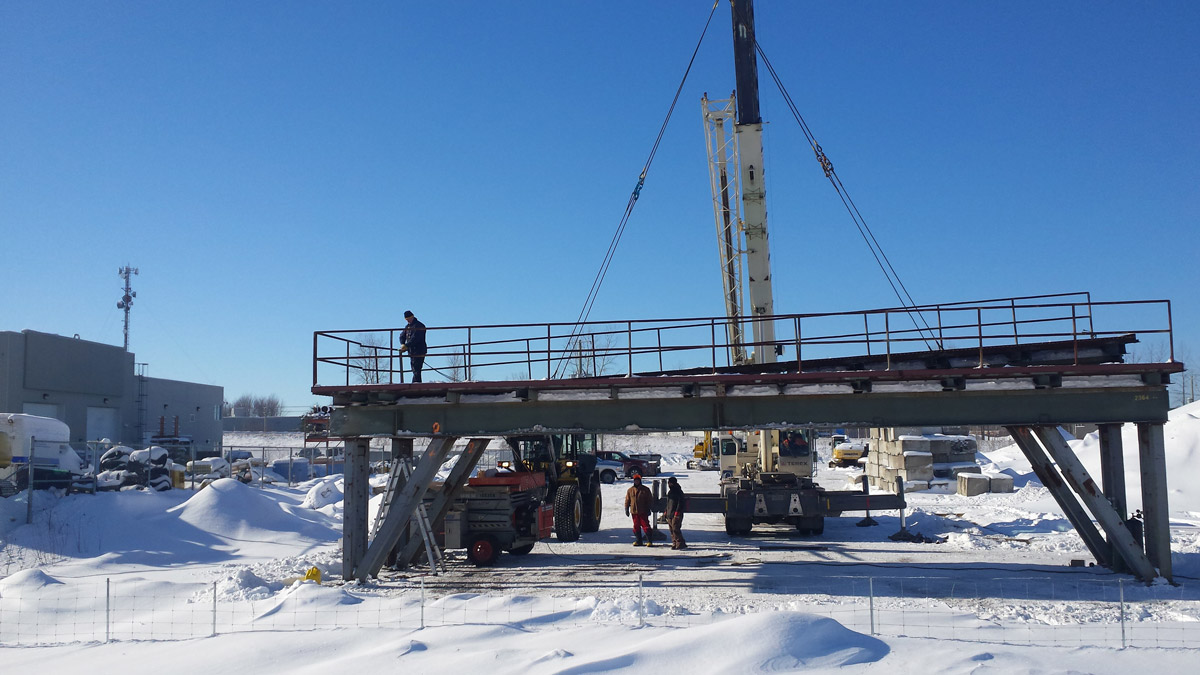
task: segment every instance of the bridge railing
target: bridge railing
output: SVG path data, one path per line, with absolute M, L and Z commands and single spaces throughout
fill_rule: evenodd
M 752 336 L 754 321 L 769 322 L 774 329 L 774 340 L 746 341 L 745 351 L 772 350 L 778 361 L 795 362 L 798 370 L 807 362 L 825 358 L 883 357 L 890 369 L 893 356 L 917 352 L 978 349 L 982 366 L 984 347 L 1066 341 L 1077 347 L 1080 340 L 1133 334 L 1163 341 L 1151 360 L 1174 361 L 1170 300 L 1094 301 L 1088 293 L 1069 293 L 845 312 L 790 314 L 736 320 L 743 335 Z M 429 349 L 425 362 L 425 381 L 517 381 L 591 377 L 614 377 L 679 370 L 714 371 L 734 365 L 728 317 L 458 326 L 431 326 L 426 330 Z M 409 358 L 400 351 L 403 327 L 314 332 L 313 386 L 388 385 L 411 381 Z

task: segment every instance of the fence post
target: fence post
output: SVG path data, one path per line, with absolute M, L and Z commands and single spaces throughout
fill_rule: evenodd
M 1121 633 L 1121 645 L 1122 649 L 1125 649 L 1127 645 L 1126 640 L 1126 615 L 1124 595 L 1123 578 L 1118 578 L 1119 586 L 1120 615 Z
M 289 446 L 288 480 L 288 484 L 289 488 L 293 486 L 293 477 L 294 455 L 294 448 Z
M 260 467 L 260 489 L 265 489 L 265 483 L 266 485 L 265 477 L 266 467 L 265 454 L 266 448 L 262 447 L 260 450 L 260 455 L 262 464 Z
M 211 637 L 215 637 L 217 634 L 217 581 L 214 580 L 213 585 L 212 621 Z
M 26 524 L 32 524 L 33 506 L 34 478 L 34 468 L 36 449 L 36 437 L 31 436 L 30 441 L 29 453 L 27 460 L 27 476 L 28 480 L 27 491 L 27 517 Z
M 638 580 L 639 599 L 638 608 L 638 622 L 639 627 L 643 627 L 645 623 L 644 604 L 643 575 L 639 573 Z
M 868 577 L 869 603 L 870 629 L 870 634 L 874 636 L 876 634 L 875 627 L 874 601 L 873 586 L 873 577 Z
M 105 617 L 105 643 L 110 642 L 111 630 L 110 618 L 111 616 L 111 594 L 110 590 L 111 586 L 111 579 L 106 577 L 106 594 Z
M 420 616 L 420 629 L 425 629 L 425 589 L 424 576 L 420 580 L 421 599 Z

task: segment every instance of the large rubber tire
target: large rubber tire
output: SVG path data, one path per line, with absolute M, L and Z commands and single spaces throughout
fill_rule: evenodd
M 561 485 L 556 489 L 554 508 L 554 526 L 557 539 L 564 542 L 572 542 L 578 540 L 580 536 L 583 510 L 582 501 L 577 484 Z
M 514 555 L 525 555 L 531 552 L 535 545 L 536 544 L 531 543 L 526 545 L 515 547 L 509 550 L 510 553 Z
M 470 561 L 477 566 L 493 566 L 500 555 L 501 550 L 498 542 L 492 534 L 479 534 L 472 537 L 467 546 L 467 556 Z
M 752 521 L 748 518 L 739 518 L 726 516 L 725 523 L 725 528 L 728 535 L 733 536 L 745 536 L 751 533 L 752 527 Z
M 795 524 L 798 532 L 801 536 L 817 536 L 823 534 L 824 518 L 820 516 L 813 517 L 805 517 Z
M 602 483 L 607 484 L 614 484 L 617 480 L 617 476 L 616 472 L 610 469 L 605 469 L 600 474 L 600 479 Z
M 602 495 L 599 477 L 593 474 L 590 484 L 591 490 L 588 494 L 583 495 L 583 510 L 580 528 L 582 532 L 589 533 L 599 531 L 603 508 Z

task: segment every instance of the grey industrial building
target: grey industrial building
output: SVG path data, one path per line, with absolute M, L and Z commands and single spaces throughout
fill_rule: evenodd
M 0 412 L 23 413 L 56 418 L 67 423 L 71 430 L 72 442 L 80 444 L 105 438 L 128 445 L 140 446 L 157 434 L 189 436 L 197 447 L 219 446 L 221 442 L 223 387 L 151 377 L 137 371 L 134 354 L 121 347 L 29 330 L 18 332 L 0 330 Z

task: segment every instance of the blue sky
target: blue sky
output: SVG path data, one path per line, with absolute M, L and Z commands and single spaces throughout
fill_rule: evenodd
M 121 344 L 120 266 L 138 266 L 130 345 L 154 376 L 222 385 L 230 399 L 244 393 L 279 395 L 289 407 L 310 404 L 312 331 L 399 326 L 410 307 L 430 326 L 574 320 L 712 5 L 706 2 L 196 2 L 60 2 L 8 0 L 0 5 L 0 227 L 5 249 L 3 330 L 31 329 Z M 1200 248 L 1200 4 L 1190 2 L 826 3 L 758 0 L 759 41 L 913 295 L 921 303 L 1087 290 L 1099 299 L 1171 298 L 1174 303 L 1177 347 L 1185 358 L 1200 358 L 1197 253 Z M 700 95 L 725 96 L 734 88 L 728 8 L 719 7 L 592 314 L 593 319 L 707 316 L 723 313 L 699 111 Z M 776 312 L 819 312 L 893 306 L 896 301 L 760 64 Z

